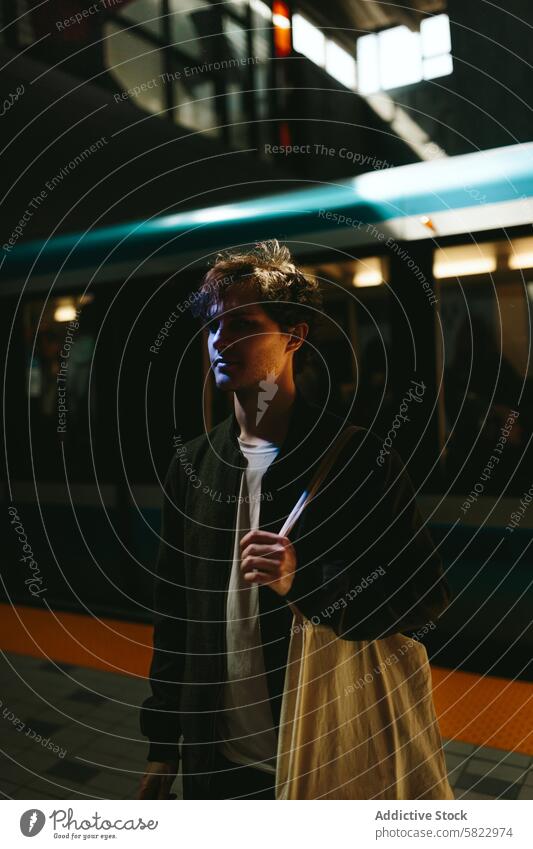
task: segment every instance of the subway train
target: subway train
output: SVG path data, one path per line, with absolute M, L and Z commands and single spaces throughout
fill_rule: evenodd
M 428 655 L 434 664 L 531 681 L 532 632 L 533 518 L 531 307 L 533 296 L 533 143 L 375 171 L 335 182 L 314 182 L 286 191 L 281 180 L 267 197 L 166 214 L 146 220 L 27 242 L 15 230 L 2 249 L 1 283 L 4 368 L 5 506 L 15 508 L 40 571 L 42 593 L 31 594 L 12 529 L 7 529 L 8 562 L 3 572 L 3 601 L 144 622 L 150 622 L 152 572 L 157 549 L 164 474 L 176 445 L 215 425 L 230 412 L 231 399 L 217 392 L 210 373 L 204 329 L 194 313 L 195 289 L 217 252 L 275 238 L 288 245 L 296 261 L 320 281 L 324 299 L 313 355 L 297 382 L 310 399 L 371 430 L 400 452 L 445 567 L 454 600 L 427 639 Z M 410 414 L 398 425 L 397 411 L 407 403 Z M 424 388 L 413 401 L 412 385 Z

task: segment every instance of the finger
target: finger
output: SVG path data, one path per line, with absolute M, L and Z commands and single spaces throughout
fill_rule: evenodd
M 254 550 L 264 548 L 270 550 L 275 549 L 284 552 L 286 548 L 292 545 L 291 541 L 287 537 L 275 534 L 271 534 L 267 532 L 253 532 L 253 534 L 248 534 L 240 540 L 241 556 L 249 548 L 253 546 Z
M 266 584 L 270 584 L 279 579 L 271 574 L 263 571 L 256 570 L 247 572 L 243 576 L 244 580 L 251 583 Z
M 271 544 L 283 538 L 276 534 L 271 532 L 256 529 L 248 532 L 241 538 L 240 543 L 241 546 L 247 546 L 252 542 L 256 542 L 266 544 L 270 543 Z
M 252 544 L 241 552 L 241 560 L 243 560 L 247 557 L 252 556 L 265 557 L 272 558 L 281 557 L 283 553 L 283 547 L 276 545 L 264 545 Z
M 268 560 L 260 557 L 251 556 L 244 559 L 241 564 L 241 571 L 246 572 L 256 570 L 268 572 L 270 574 L 280 571 L 281 561 Z

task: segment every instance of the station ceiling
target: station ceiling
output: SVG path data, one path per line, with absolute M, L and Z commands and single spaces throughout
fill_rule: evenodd
M 413 30 L 419 30 L 420 21 L 429 13 L 436 14 L 447 11 L 447 0 L 388 0 L 384 2 L 380 0 L 328 0 L 326 8 L 323 0 L 300 0 L 297 5 L 302 12 L 308 11 L 314 22 L 335 28 L 337 38 L 353 42 L 353 38 L 368 32 L 372 32 L 393 26 L 404 25 Z M 344 29 L 345 33 L 340 32 Z

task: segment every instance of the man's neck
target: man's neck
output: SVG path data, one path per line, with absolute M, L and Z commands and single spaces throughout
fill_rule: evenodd
M 277 390 L 272 398 L 267 398 L 265 393 L 257 389 L 234 392 L 234 408 L 236 420 L 241 429 L 240 439 L 247 440 L 257 437 L 279 445 L 283 443 L 289 427 L 291 411 L 296 398 L 296 387 L 293 380 L 288 383 L 277 385 Z

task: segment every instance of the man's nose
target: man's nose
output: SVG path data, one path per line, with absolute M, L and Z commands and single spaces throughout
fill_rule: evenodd
M 225 340 L 225 335 L 223 331 L 220 326 L 219 326 L 212 340 L 212 345 L 215 350 L 219 353 L 224 348 L 226 343 Z
M 231 343 L 227 330 L 220 324 L 213 338 L 212 343 L 213 347 L 218 353 L 222 353 Z

